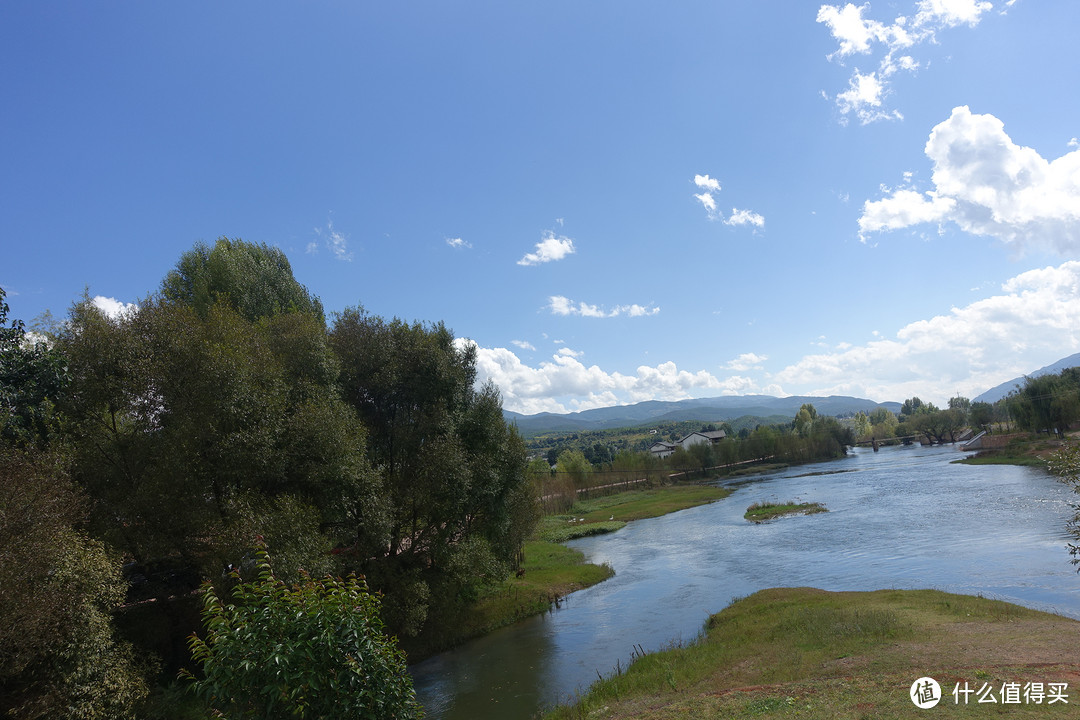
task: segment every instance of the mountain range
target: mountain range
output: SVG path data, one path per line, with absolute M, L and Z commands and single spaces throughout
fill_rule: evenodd
M 731 421 L 744 416 L 781 416 L 794 417 L 804 403 L 812 403 L 820 414 L 828 416 L 849 416 L 861 411 L 868 414 L 880 406 L 899 413 L 901 402 L 878 403 L 867 399 L 844 396 L 794 396 L 781 398 L 765 395 L 749 395 L 666 401 L 647 401 L 630 405 L 608 407 L 564 414 L 544 413 L 526 415 L 504 410 L 505 419 L 517 425 L 526 437 L 548 432 L 573 432 L 601 430 L 690 420 L 705 422 Z M 1080 352 L 1031 373 L 1005 382 L 977 396 L 972 400 L 993 403 L 1024 383 L 1025 377 L 1036 377 L 1080 365 Z
M 815 397 L 811 396 L 794 396 L 781 398 L 765 395 L 747 395 L 667 401 L 647 401 L 630 405 L 599 408 L 567 414 L 542 413 L 528 416 L 504 410 L 506 420 L 516 424 L 525 437 L 547 432 L 576 432 L 638 426 L 689 420 L 705 422 L 728 421 L 748 415 L 765 417 L 777 415 L 794 417 L 804 403 L 812 403 L 819 414 L 830 416 L 846 416 L 862 411 L 868 413 L 881 406 L 898 413 L 902 405 L 897 402 L 877 403 L 871 400 L 844 396 Z

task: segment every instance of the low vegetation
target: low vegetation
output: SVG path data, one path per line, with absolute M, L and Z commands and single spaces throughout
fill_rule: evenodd
M 730 494 L 729 490 L 703 485 L 678 485 L 647 490 L 628 491 L 576 503 L 567 514 L 543 517 L 532 541 L 525 543 L 523 565 L 518 573 L 485 589 L 475 603 L 468 606 L 454 622 L 439 626 L 415 639 L 405 639 L 403 644 L 412 663 L 436 652 L 531 616 L 545 612 L 572 592 L 599 583 L 615 574 L 611 566 L 588 564 L 581 552 L 558 544 L 568 540 L 619 530 L 632 520 L 655 517 L 721 499 Z
M 623 492 L 603 497 L 578 501 L 567 512 L 542 518 L 536 534 L 540 539 L 555 542 L 563 542 L 576 538 L 616 531 L 624 526 L 629 521 L 659 516 L 680 510 L 708 503 L 729 496 L 730 490 L 707 485 L 676 485 L 660 488 Z
M 576 718 L 636 718 L 662 720 L 691 717 L 744 718 L 909 718 L 920 712 L 908 697 L 913 681 L 926 675 L 939 681 L 943 696 L 936 712 L 977 717 L 999 716 L 1003 704 L 978 704 L 974 693 L 965 707 L 957 707 L 954 688 L 992 686 L 998 695 L 1004 683 L 1069 683 L 1073 695 L 1080 666 L 1075 650 L 1080 642 L 1080 622 L 998 601 L 929 590 L 837 593 L 801 588 L 764 590 L 735 603 L 709 619 L 699 639 L 687 646 L 638 656 L 628 669 L 598 682 L 575 705 L 558 708 L 548 715 L 549 720 Z M 1014 704 L 1007 708 L 1010 717 L 1066 717 L 1078 699 L 1069 697 L 1069 704 Z
M 756 502 L 749 506 L 744 516 L 747 520 L 757 523 L 788 515 L 806 515 L 829 512 L 823 504 L 815 502 L 811 503 L 801 503 L 791 500 L 783 503 Z

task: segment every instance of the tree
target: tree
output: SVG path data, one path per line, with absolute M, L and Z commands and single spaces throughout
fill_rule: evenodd
M 0 567 L 0 715 L 22 719 L 65 718 L 84 720 L 107 720 L 133 717 L 136 703 L 147 695 L 147 687 L 129 645 L 115 637 L 111 615 L 123 599 L 126 588 L 117 559 L 101 542 L 89 538 L 77 528 L 83 518 L 85 502 L 68 477 L 65 459 L 55 453 L 23 452 L 3 448 L 0 457 Z
M 361 568 L 373 586 L 386 593 L 385 616 L 393 631 L 415 636 L 432 613 L 451 613 L 476 593 L 478 587 L 504 575 L 520 555 L 522 541 L 535 522 L 535 502 L 526 473 L 525 445 L 515 429 L 504 423 L 499 393 L 492 384 L 476 388 L 476 346 L 458 341 L 442 323 L 428 325 L 378 318 L 356 307 L 335 316 L 329 338 L 341 365 L 340 383 L 344 397 L 368 429 L 367 453 L 384 489 L 390 516 L 388 542 L 374 555 L 365 557 Z
M 190 643 L 194 659 L 202 664 L 203 678 L 193 680 L 195 690 L 213 713 L 230 718 L 351 718 L 377 720 L 404 720 L 421 716 L 403 654 L 385 633 L 378 600 L 357 577 L 309 579 L 290 586 L 275 577 L 266 548 L 257 550 L 258 578 L 237 584 L 228 603 L 221 600 L 211 585 L 204 585 L 204 619 L 206 639 L 192 636 Z
M 1049 469 L 1076 492 L 1080 494 L 1080 445 L 1072 444 L 1052 454 L 1048 459 Z M 1069 525 L 1069 530 L 1078 543 L 1068 545 L 1073 558 L 1072 562 L 1078 566 L 1078 572 L 1080 572 L 1080 503 L 1072 505 L 1075 513 Z
M 211 307 L 223 301 L 249 320 L 292 312 L 309 313 L 323 320 L 323 308 L 318 298 L 313 296 L 294 278 L 289 261 L 280 249 L 223 237 L 218 239 L 213 248 L 201 242 L 182 255 L 175 268 L 168 273 L 161 286 L 162 295 L 166 300 L 186 304 L 205 317 Z
M 805 437 L 810 434 L 812 428 L 817 416 L 816 408 L 811 404 L 805 402 L 801 407 L 797 414 L 793 423 L 793 427 L 796 433 L 800 436 Z
M 21 320 L 8 321 L 9 307 L 5 299 L 7 293 L 0 287 L 0 440 L 24 446 L 45 447 L 55 429 L 56 417 L 54 410 L 57 399 L 67 384 L 66 364 L 62 354 L 45 337 L 33 338 L 27 333 Z
M 994 406 L 989 403 L 983 402 L 973 402 L 970 408 L 969 415 L 971 424 L 977 427 L 985 429 L 993 422 L 995 417 Z
M 1069 368 L 1056 375 L 1045 375 L 1027 378 L 1024 387 L 1008 396 L 1007 403 L 1009 412 L 1021 427 L 1030 431 L 1043 430 L 1063 435 L 1070 425 L 1080 419 L 1080 368 Z
M 592 465 L 580 450 L 566 450 L 559 454 L 556 465 L 556 472 L 570 478 L 577 489 L 585 487 L 589 476 L 593 470 Z
M 75 460 L 75 478 L 95 500 L 92 526 L 98 535 L 142 564 L 163 559 L 214 576 L 227 564 L 240 562 L 255 534 L 263 534 L 279 556 L 282 574 L 295 576 L 301 567 L 316 572 L 330 570 L 333 543 L 361 544 L 363 552 L 371 552 L 386 539 L 381 490 L 363 455 L 364 433 L 353 412 L 341 400 L 335 388 L 337 369 L 318 318 L 297 314 L 249 320 L 224 301 L 214 302 L 202 315 L 185 303 L 149 298 L 132 314 L 108 319 L 87 300 L 75 306 L 59 344 L 69 359 L 71 385 L 63 406 L 68 415 Z

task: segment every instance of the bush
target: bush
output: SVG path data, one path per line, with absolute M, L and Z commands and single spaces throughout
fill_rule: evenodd
M 265 548 L 258 550 L 258 580 L 237 584 L 230 605 L 223 602 L 209 584 L 205 585 L 203 620 L 207 629 L 205 640 L 193 635 L 190 644 L 194 658 L 202 664 L 203 679 L 194 679 L 194 688 L 216 718 L 357 718 L 379 720 L 416 718 L 422 715 L 406 670 L 404 654 L 396 648 L 396 639 L 386 637 L 379 613 L 380 599 L 368 592 L 364 581 L 355 577 L 307 580 L 290 587 L 274 576 Z

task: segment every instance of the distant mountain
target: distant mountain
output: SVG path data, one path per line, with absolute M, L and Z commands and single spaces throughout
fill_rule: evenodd
M 677 401 L 647 401 L 631 405 L 600 408 L 580 412 L 564 414 L 544 413 L 529 415 L 503 411 L 507 420 L 515 423 L 525 437 L 550 432 L 575 432 L 637 426 L 689 420 L 706 422 L 729 421 L 746 415 L 794 417 L 804 403 L 812 403 L 819 413 L 826 416 L 844 416 L 861 411 L 869 413 L 880 406 L 898 413 L 902 404 L 895 402 L 877 403 L 871 400 L 842 396 L 817 397 L 799 396 L 780 398 L 764 395 L 728 396 Z
M 973 398 L 973 402 L 984 402 L 993 403 L 1011 393 L 1018 386 L 1023 387 L 1025 383 L 1025 377 L 1037 377 L 1048 374 L 1056 374 L 1067 368 L 1080 367 L 1080 352 L 1062 359 L 1048 366 L 1044 367 L 1025 376 L 1018 377 L 1003 383 Z

